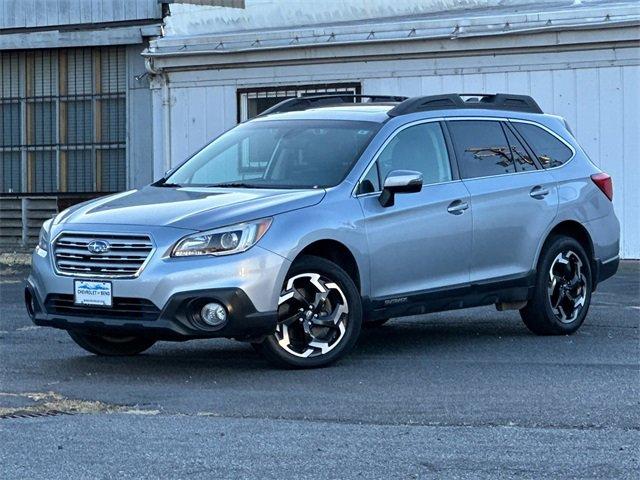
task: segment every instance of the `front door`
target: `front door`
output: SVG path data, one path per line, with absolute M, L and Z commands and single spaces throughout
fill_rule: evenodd
M 368 241 L 371 270 L 372 299 L 392 298 L 439 288 L 465 284 L 469 281 L 472 224 L 469 195 L 464 183 L 453 178 L 448 151 L 440 122 L 434 121 L 410 125 L 401 129 L 392 135 L 361 183 L 358 198 L 363 210 Z M 396 194 L 394 206 L 382 207 L 378 199 L 384 178 L 393 170 L 413 170 L 423 173 L 423 189 L 418 193 Z

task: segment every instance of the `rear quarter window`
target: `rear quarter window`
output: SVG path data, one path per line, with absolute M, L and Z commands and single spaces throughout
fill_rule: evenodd
M 512 124 L 528 144 L 531 148 L 544 168 L 550 168 L 557 167 L 564 164 L 572 157 L 573 153 L 571 149 L 556 137 L 538 126 L 526 123 L 516 122 L 512 122 Z

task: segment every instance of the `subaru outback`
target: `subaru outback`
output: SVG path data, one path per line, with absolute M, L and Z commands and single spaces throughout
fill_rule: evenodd
M 81 348 L 98 355 L 134 355 L 151 347 L 156 341 L 224 337 L 250 342 L 270 361 L 280 366 L 301 368 L 328 365 L 353 349 L 362 327 L 380 325 L 390 318 L 493 304 L 499 310 L 518 310 L 527 328 L 540 336 L 573 334 L 585 320 L 595 288 L 618 270 L 619 224 L 612 207 L 612 179 L 591 162 L 562 118 L 544 113 L 531 97 L 519 95 L 442 95 L 413 97 L 341 95 L 291 98 L 224 133 L 154 184 L 73 206 L 43 224 L 25 290 L 26 308 L 35 325 L 63 328 Z

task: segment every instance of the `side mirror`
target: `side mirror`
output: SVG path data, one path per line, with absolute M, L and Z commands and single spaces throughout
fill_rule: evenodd
M 395 201 L 395 194 L 410 193 L 416 193 L 421 191 L 423 182 L 423 178 L 422 173 L 416 171 L 404 170 L 394 170 L 389 173 L 384 182 L 383 189 L 379 199 L 381 206 L 386 207 L 393 206 Z

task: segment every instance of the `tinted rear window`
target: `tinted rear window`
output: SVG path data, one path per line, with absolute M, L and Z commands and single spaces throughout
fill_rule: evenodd
M 562 165 L 572 157 L 572 150 L 556 137 L 540 127 L 531 124 L 516 122 L 511 123 L 522 136 L 531 148 L 544 168 L 552 168 Z
M 510 173 L 515 173 L 515 168 L 508 143 L 502 125 L 497 121 L 475 120 L 465 120 L 461 121 L 448 121 L 458 161 L 461 177 L 466 179 L 498 175 Z

